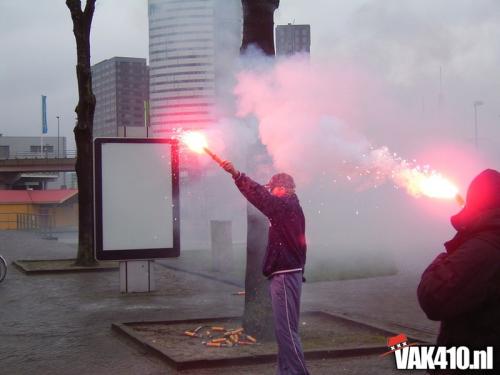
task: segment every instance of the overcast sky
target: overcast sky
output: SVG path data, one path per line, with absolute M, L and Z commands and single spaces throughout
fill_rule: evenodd
M 409 108 L 428 117 L 437 108 L 440 90 L 442 97 L 442 104 L 456 119 L 453 130 L 445 132 L 465 142 L 471 142 L 473 133 L 473 101 L 484 100 L 484 105 L 479 108 L 480 136 L 482 145 L 490 157 L 498 157 L 500 118 L 499 98 L 500 78 L 498 72 L 500 65 L 500 2 L 495 0 L 297 0 L 283 0 L 274 18 L 277 24 L 291 22 L 312 24 L 312 59 L 328 62 L 344 61 L 362 65 L 365 71 L 381 80 L 388 89 L 387 94 L 397 97 L 405 111 Z M 49 135 L 57 135 L 56 116 L 61 116 L 61 134 L 72 138 L 75 115 L 73 111 L 77 101 L 76 79 L 74 70 L 76 54 L 70 14 L 63 0 L 46 0 L 34 3 L 15 0 L 1 0 L 0 5 L 0 46 L 2 53 L 0 68 L 0 132 L 6 135 L 39 135 L 41 127 L 40 95 L 48 95 Z M 92 64 L 114 56 L 148 57 L 147 0 L 98 0 L 92 30 Z M 436 121 L 428 121 L 428 127 L 435 126 Z

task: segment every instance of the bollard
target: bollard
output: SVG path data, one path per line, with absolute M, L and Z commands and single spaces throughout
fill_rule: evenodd
M 221 272 L 227 272 L 232 270 L 233 266 L 232 232 L 231 221 L 223 221 L 211 220 L 211 234 L 212 268 L 214 271 Z

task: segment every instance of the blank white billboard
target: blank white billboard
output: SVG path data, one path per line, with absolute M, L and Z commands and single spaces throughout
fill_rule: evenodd
M 178 222 L 178 215 L 177 144 L 169 140 L 112 138 L 100 138 L 95 141 L 96 170 L 96 253 L 98 259 L 147 259 L 178 255 Z

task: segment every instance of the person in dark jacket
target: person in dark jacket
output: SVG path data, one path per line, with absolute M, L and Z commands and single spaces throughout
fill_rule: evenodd
M 423 273 L 417 292 L 420 305 L 430 320 L 442 321 L 436 345 L 451 347 L 456 346 L 465 346 L 477 350 L 483 350 L 488 346 L 493 346 L 495 374 L 500 371 L 500 172 L 491 169 L 484 171 L 474 178 L 469 187 L 464 208 L 456 215 L 451 218 L 451 222 L 457 232 L 453 239 L 445 243 L 446 252 L 439 255 Z
M 299 324 L 300 300 L 304 269 L 306 258 L 305 218 L 298 198 L 295 193 L 295 184 L 293 178 L 288 174 L 280 173 L 273 176 L 267 185 L 263 186 L 254 181 L 243 173 L 236 170 L 231 162 L 225 160 L 221 166 L 233 176 L 236 185 L 242 194 L 269 219 L 270 223 L 267 246 L 263 264 L 263 274 L 270 280 L 269 287 L 275 327 L 275 333 L 278 346 L 278 375 L 308 375 L 298 331 Z

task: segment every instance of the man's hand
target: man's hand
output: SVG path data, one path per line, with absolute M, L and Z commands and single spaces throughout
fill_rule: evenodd
M 232 178 L 236 178 L 240 173 L 238 170 L 237 171 L 232 163 L 232 162 L 226 160 L 222 162 L 221 165 L 224 170 L 229 173 L 234 177 Z

